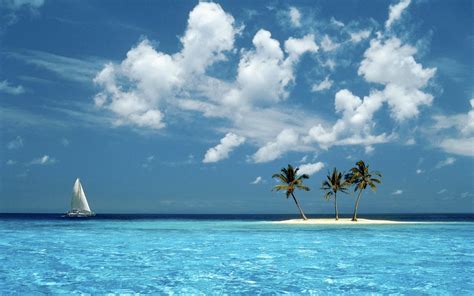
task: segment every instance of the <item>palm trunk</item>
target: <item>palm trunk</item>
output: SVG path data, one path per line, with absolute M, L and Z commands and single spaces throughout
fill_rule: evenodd
M 357 221 L 357 212 L 358 208 L 361 195 L 362 191 L 362 189 L 360 189 L 357 200 L 356 199 L 355 209 L 354 207 L 354 212 L 353 216 L 352 221 Z
M 293 193 L 291 193 L 292 196 L 299 210 L 303 220 L 307 220 L 307 218 L 304 213 L 298 202 Z
M 335 203 L 334 202 L 335 206 L 335 216 L 336 218 L 334 219 L 339 220 L 338 210 L 337 203 L 337 196 L 336 193 L 334 197 Z

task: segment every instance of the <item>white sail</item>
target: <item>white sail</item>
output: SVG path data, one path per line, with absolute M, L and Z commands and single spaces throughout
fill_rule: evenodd
M 85 193 L 80 182 L 79 178 L 77 178 L 74 184 L 73 191 L 73 193 L 71 203 L 71 211 L 80 211 L 91 212 Z

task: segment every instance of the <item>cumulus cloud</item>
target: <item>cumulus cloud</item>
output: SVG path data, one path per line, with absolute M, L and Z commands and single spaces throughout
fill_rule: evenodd
M 269 142 L 265 145 L 258 149 L 258 150 L 252 157 L 253 161 L 257 163 L 269 162 L 275 160 L 288 151 L 292 150 L 296 146 L 299 141 L 299 135 L 295 130 L 291 129 L 285 129 L 280 132 L 274 141 Z
M 435 121 L 433 128 L 434 132 L 440 133 L 447 132 L 441 136 L 441 139 L 437 139 L 436 145 L 448 153 L 467 156 L 474 156 L 474 97 L 469 102 L 472 109 L 466 114 L 456 114 L 447 116 L 445 115 L 439 115 L 432 117 Z
M 94 98 L 96 106 L 113 112 L 116 116 L 115 125 L 130 125 L 153 129 L 159 129 L 166 126 L 165 110 L 177 108 L 186 111 L 197 111 L 208 117 L 226 118 L 231 126 L 220 128 L 226 132 L 233 132 L 250 139 L 253 144 L 262 145 L 275 137 L 286 126 L 296 124 L 297 129 L 307 128 L 316 117 L 296 108 L 279 108 L 274 104 L 288 99 L 288 90 L 295 80 L 294 68 L 303 54 L 317 52 L 319 48 L 311 34 L 307 35 L 302 38 L 288 38 L 282 46 L 267 30 L 259 30 L 252 39 L 253 48 L 239 50 L 240 58 L 235 81 L 225 81 L 207 75 L 206 69 L 213 64 L 226 58 L 226 52 L 234 51 L 234 38 L 239 30 L 235 28 L 232 16 L 224 12 L 218 4 L 201 2 L 190 13 L 185 34 L 181 38 L 182 50 L 172 55 L 157 51 L 149 40 L 145 39 L 129 51 L 126 58 L 119 64 L 108 64 L 96 75 L 95 82 L 103 89 Z M 174 112 L 167 112 L 167 117 Z M 295 116 L 301 119 L 296 121 Z
M 315 162 L 317 163 L 308 163 L 300 165 L 299 168 L 300 170 L 297 172 L 300 174 L 305 174 L 312 175 L 315 173 L 320 171 L 325 166 L 324 163 L 320 162 Z
M 24 141 L 22 137 L 18 136 L 16 138 L 7 143 L 7 148 L 11 150 L 19 149 L 23 147 L 24 145 Z
M 56 163 L 56 159 L 47 155 L 45 155 L 39 158 L 34 159 L 29 163 L 32 165 L 50 165 Z
M 257 176 L 259 177 L 255 177 L 257 178 L 249 184 L 258 184 L 262 182 L 262 177 L 261 176 Z
M 399 190 L 395 190 L 393 193 L 392 191 L 392 195 L 399 195 L 403 194 L 403 190 L 397 189 Z
M 354 32 L 350 33 L 351 41 L 353 43 L 358 43 L 370 37 L 371 33 L 371 30 L 360 30 L 362 31 Z
M 300 27 L 301 25 L 301 15 L 298 9 L 294 7 L 290 7 L 289 14 L 290 19 L 292 26 L 296 27 Z
M 315 43 L 315 35 L 309 34 L 301 38 L 291 37 L 282 42 L 273 37 L 270 31 L 261 29 L 253 36 L 251 48 L 237 50 L 234 46 L 234 39 L 239 30 L 235 28 L 233 17 L 225 12 L 218 4 L 201 2 L 189 13 L 188 24 L 184 35 L 180 38 L 182 49 L 174 54 L 160 52 L 146 39 L 132 48 L 122 62 L 106 64 L 96 76 L 95 81 L 102 89 L 94 98 L 96 106 L 110 111 L 116 115 L 116 124 L 158 129 L 166 126 L 167 116 L 172 116 L 174 110 L 199 112 L 205 117 L 225 118 L 229 126 L 220 127 L 220 131 L 237 134 L 260 147 L 249 159 L 255 162 L 265 162 L 275 160 L 288 151 L 313 151 L 318 147 L 326 149 L 334 145 L 362 145 L 371 150 L 373 145 L 390 141 L 395 136 L 375 132 L 374 115 L 386 102 L 390 108 L 392 117 L 399 121 L 416 116 L 420 106 L 431 104 L 432 96 L 423 91 L 436 69 L 425 69 L 413 59 L 416 49 L 408 45 L 402 45 L 400 40 L 394 37 L 387 40 L 380 35 L 372 40 L 357 73 L 368 82 L 383 85 L 383 90 L 372 89 L 366 97 L 358 97 L 347 89 L 340 90 L 335 97 L 335 109 L 340 118 L 333 124 L 328 124 L 313 114 L 292 105 L 277 105 L 289 99 L 289 93 L 296 80 L 295 68 L 304 54 L 319 52 L 320 46 L 323 51 L 334 51 L 339 45 L 326 34 L 319 45 Z M 235 80 L 224 80 L 209 76 L 206 70 L 216 62 L 223 61 L 229 52 L 240 55 Z M 333 83 L 328 77 L 313 86 L 312 91 L 321 91 L 331 88 Z M 351 36 L 352 43 L 370 37 L 371 31 L 354 32 Z M 332 58 L 320 63 L 333 71 L 337 65 Z M 335 20 L 332 25 L 341 27 L 345 25 Z M 216 153 L 213 147 L 205 154 Z M 295 13 L 301 16 L 296 8 L 289 9 Z M 290 145 L 288 139 L 294 140 L 294 144 Z
M 420 169 L 417 169 L 416 172 L 416 174 L 420 174 L 424 173 L 424 171 Z
M 233 106 L 254 104 L 265 105 L 269 103 L 274 103 L 285 99 L 289 96 L 286 88 L 290 82 L 294 82 L 294 66 L 298 61 L 301 55 L 307 52 L 315 52 L 319 49 L 314 40 L 314 35 L 307 35 L 302 38 L 290 38 L 286 40 L 284 45 L 287 56 L 286 57 L 277 40 L 272 38 L 270 32 L 262 29 L 257 32 L 252 41 L 255 49 L 244 52 L 239 63 L 237 77 L 235 85 L 224 97 L 224 104 Z
M 439 169 L 446 166 L 449 166 L 455 163 L 456 159 L 452 157 L 447 157 L 446 159 L 439 162 L 437 164 L 435 168 Z
M 439 147 L 443 149 L 445 151 L 449 153 L 460 155 L 469 156 L 474 156 L 474 137 L 470 137 L 466 138 L 446 138 L 442 140 L 439 144 Z
M 387 40 L 373 39 L 364 54 L 364 58 L 358 70 L 358 74 L 364 77 L 366 81 L 384 85 L 383 95 L 391 110 L 391 115 L 398 121 L 402 121 L 418 115 L 420 106 L 425 105 L 431 105 L 433 98 L 431 94 L 426 93 L 421 90 L 435 74 L 436 68 L 423 68 L 421 64 L 417 63 L 414 58 L 417 49 L 409 45 L 403 45 L 398 38 L 393 37 Z
M 212 163 L 217 162 L 221 160 L 229 158 L 229 153 L 233 151 L 237 147 L 245 142 L 245 138 L 237 135 L 233 133 L 227 133 L 224 138 L 222 138 L 217 146 L 211 148 L 207 151 L 203 160 L 203 163 Z
M 441 189 L 441 190 L 436 193 L 438 194 L 442 194 L 448 191 L 446 190 L 448 189 L 443 188 L 445 189 Z
M 394 5 L 390 5 L 389 10 L 389 16 L 385 24 L 385 26 L 388 30 L 393 24 L 393 23 L 400 19 L 403 11 L 410 5 L 411 0 L 401 0 L 400 2 Z
M 333 81 L 329 79 L 329 76 L 326 76 L 324 80 L 319 82 L 320 83 L 314 84 L 313 84 L 312 88 L 312 92 L 317 92 L 330 89 L 333 84 Z
M 383 85 L 383 90 L 372 89 L 369 94 L 362 99 L 347 89 L 342 89 L 335 94 L 335 111 L 342 116 L 331 126 L 326 126 L 318 124 L 310 128 L 307 135 L 304 139 L 304 143 L 317 143 L 323 150 L 335 145 L 365 145 L 367 153 L 373 152 L 373 144 L 385 143 L 397 137 L 393 134 L 389 135 L 383 133 L 376 135 L 373 131 L 375 124 L 373 120 L 374 115 L 385 103 L 390 107 L 390 116 L 399 122 L 418 116 L 421 105 L 430 106 L 434 97 L 423 90 L 436 72 L 436 68 L 425 68 L 414 60 L 417 48 L 404 44 L 396 36 L 386 39 L 382 34 L 378 34 L 376 38 L 372 39 L 358 70 L 358 75 L 362 76 L 367 82 Z M 365 36 L 370 36 L 370 31 L 363 34 L 353 36 L 355 42 Z
M 16 86 L 11 85 L 7 80 L 3 80 L 5 81 L 0 81 L 0 92 L 3 92 L 8 94 L 15 95 L 23 94 L 25 91 L 24 87 L 20 85 Z
M 335 96 L 335 111 L 343 116 L 330 128 L 326 128 L 319 124 L 312 127 L 309 131 L 305 141 L 319 144 L 320 148 L 327 149 L 334 145 L 362 145 L 369 146 L 373 144 L 388 142 L 389 138 L 386 134 L 374 135 L 371 134 L 372 119 L 373 115 L 382 105 L 383 99 L 381 92 L 373 92 L 362 100 L 358 97 L 354 95 L 347 88 L 337 92 Z
M 96 105 L 114 112 L 118 117 L 116 124 L 128 124 L 155 129 L 159 129 L 165 126 L 163 113 L 158 108 L 163 101 L 175 96 L 184 85 L 194 76 L 202 75 L 208 67 L 214 63 L 225 59 L 224 53 L 232 49 L 234 42 L 234 37 L 237 31 L 233 26 L 234 20 L 232 16 L 224 12 L 220 5 L 213 3 L 201 2 L 190 12 L 186 32 L 180 40 L 183 47 L 181 51 L 172 55 L 157 51 L 147 39 L 142 41 L 128 52 L 125 60 L 120 65 L 108 63 L 95 77 L 94 82 L 102 88 L 101 92 L 96 95 L 95 100 Z

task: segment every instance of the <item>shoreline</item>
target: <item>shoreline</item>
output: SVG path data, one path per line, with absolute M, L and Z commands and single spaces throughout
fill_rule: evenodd
M 311 218 L 307 220 L 297 219 L 293 219 L 278 221 L 272 221 L 271 223 L 277 224 L 300 225 L 370 225 L 381 224 L 385 225 L 392 224 L 419 224 L 424 222 L 401 221 L 372 219 L 359 218 L 358 221 L 352 221 L 351 218 L 339 218 L 339 220 L 335 220 L 334 218 Z

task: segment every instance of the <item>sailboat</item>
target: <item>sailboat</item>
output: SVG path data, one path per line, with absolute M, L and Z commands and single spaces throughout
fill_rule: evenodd
M 91 211 L 84 191 L 79 178 L 77 178 L 75 182 L 73 187 L 73 191 L 71 203 L 71 210 L 65 215 L 68 217 L 78 218 L 95 216 L 95 213 Z

